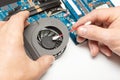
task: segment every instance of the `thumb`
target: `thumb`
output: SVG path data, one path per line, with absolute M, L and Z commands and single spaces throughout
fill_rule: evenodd
M 55 58 L 54 57 L 49 55 L 46 55 L 41 57 L 36 61 L 37 65 L 37 72 L 38 76 L 40 76 L 41 77 L 48 69 L 52 64 L 54 62 Z
M 83 37 L 88 39 L 97 41 L 105 43 L 105 42 L 109 40 L 110 34 L 109 30 L 95 25 L 89 25 L 85 26 L 80 26 L 77 30 L 77 32 L 78 36 Z

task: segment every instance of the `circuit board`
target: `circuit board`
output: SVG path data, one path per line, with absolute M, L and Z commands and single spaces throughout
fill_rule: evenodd
M 51 9 L 47 9 L 41 12 L 39 12 L 29 17 L 28 21 L 31 23 L 36 22 L 40 19 L 43 18 L 49 17 L 58 19 L 64 23 L 68 29 L 70 31 L 72 27 L 72 26 L 76 21 L 90 12 L 95 9 L 104 8 L 114 7 L 114 4 L 109 0 L 63 0 L 61 1 L 62 3 L 65 7 L 64 9 L 61 5 L 55 5 L 57 6 L 53 8 L 53 6 Z M 13 3 L 12 1 L 11 3 L 12 0 L 0 0 L 1 4 L 3 3 L 5 4 L 1 5 L 0 8 L 0 21 L 6 20 L 5 19 L 8 15 L 13 14 L 17 9 L 22 10 L 20 11 L 26 10 L 32 7 L 37 5 L 41 5 L 47 2 L 48 1 L 49 1 L 49 3 L 52 1 L 56 1 L 56 0 L 13 0 Z M 76 40 L 76 36 L 77 36 L 75 32 L 70 32 L 70 36 L 74 43 L 77 44 L 79 43 Z M 7 3 L 4 3 L 5 2 L 7 1 Z M 50 7 L 48 6 L 47 6 L 48 8 Z M 58 1 L 60 0 L 57 0 Z

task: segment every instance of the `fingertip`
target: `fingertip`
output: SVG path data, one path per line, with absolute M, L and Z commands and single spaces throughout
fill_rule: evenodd
M 73 23 L 72 29 L 76 28 L 77 26 L 77 21 L 74 25 Z
M 51 55 L 45 55 L 41 57 L 36 61 L 40 62 L 43 61 L 42 64 L 44 62 L 45 65 L 49 65 L 53 64 L 54 60 L 55 62 L 55 57 Z
M 55 62 L 55 57 L 51 55 L 47 55 L 45 56 L 44 56 L 47 63 L 48 61 L 48 65 L 49 63 L 52 64 L 53 64 L 54 60 Z
M 112 56 L 112 52 L 107 50 L 103 50 L 101 51 L 105 56 L 110 57 Z
M 35 62 L 37 66 L 35 67 L 37 71 L 37 74 L 41 75 L 40 76 L 44 74 L 49 68 L 53 63 L 55 60 L 55 58 L 53 56 L 49 55 L 43 55 L 45 56 L 41 56 L 38 60 L 37 58 L 37 62 L 36 60 Z
M 17 12 L 16 16 L 21 16 L 22 18 L 26 18 L 27 19 L 29 17 L 30 13 L 29 11 L 22 11 L 18 13 Z
M 112 56 L 112 52 L 108 47 L 103 44 L 100 44 L 100 50 L 105 56 L 110 57 Z
M 87 28 L 84 26 L 80 26 L 77 30 L 77 34 L 80 36 L 84 36 L 87 32 Z
M 80 37 L 78 37 L 77 35 L 77 41 L 78 43 L 82 43 L 87 39 Z
M 95 48 L 94 47 L 92 53 L 91 51 L 92 57 L 96 57 L 97 56 L 99 51 Z
M 22 12 L 27 15 L 28 18 L 30 16 L 30 12 L 28 11 L 24 11 Z
M 95 41 L 90 41 L 89 39 L 88 43 L 92 57 L 96 57 L 99 52 L 98 43 Z
M 27 11 L 22 11 L 17 14 L 20 14 L 30 15 L 30 12 L 26 10 Z
M 97 55 L 97 54 L 93 46 L 90 46 L 90 52 L 92 57 L 96 57 Z
M 9 25 L 11 31 L 12 30 L 18 30 L 15 32 L 23 32 L 24 29 L 24 25 L 25 26 L 27 25 L 25 24 L 27 19 L 28 19 L 29 15 L 29 12 L 27 11 L 22 11 L 18 13 L 10 17 L 11 18 L 7 21 L 7 25 Z

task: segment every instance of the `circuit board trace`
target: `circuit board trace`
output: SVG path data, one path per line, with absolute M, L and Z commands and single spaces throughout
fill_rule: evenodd
M 95 9 L 102 8 L 114 7 L 113 3 L 109 0 L 62 0 L 63 5 L 64 3 L 65 9 L 60 6 L 58 6 L 54 8 L 41 12 L 38 13 L 28 18 L 28 21 L 31 23 L 36 22 L 40 19 L 42 18 L 46 18 L 49 17 L 58 19 L 64 23 L 68 29 L 69 30 L 71 29 L 73 24 L 82 17 L 89 13 L 90 12 Z M 0 9 L 0 21 L 3 21 L 6 17 L 7 16 L 13 13 L 15 12 L 13 11 L 20 9 L 21 11 L 24 10 L 31 8 L 34 5 L 38 5 L 43 4 L 40 2 L 44 2 L 46 1 L 44 0 L 33 0 L 33 2 L 29 2 L 29 0 L 20 0 L 16 2 L 10 2 L 10 4 L 6 3 L 8 5 L 1 6 Z M 77 44 L 79 43 L 76 40 L 76 36 L 77 36 L 75 32 L 70 32 L 70 36 L 74 43 Z M 51 2 L 49 0 L 45 0 L 47 1 Z M 55 1 L 56 0 L 51 0 L 51 1 Z

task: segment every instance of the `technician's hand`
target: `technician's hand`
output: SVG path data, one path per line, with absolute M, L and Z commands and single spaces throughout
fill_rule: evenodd
M 29 15 L 29 12 L 25 11 L 26 12 L 21 12 L 11 17 L 9 21 L 5 22 L 0 22 L 0 80 L 36 80 L 40 78 L 46 71 L 51 65 L 54 60 L 54 58 L 53 56 L 49 56 L 47 55 L 42 57 L 35 61 L 31 60 L 26 54 L 24 47 L 23 36 L 24 27 L 27 19 Z
M 112 51 L 118 55 L 120 56 L 120 7 L 116 7 L 116 8 L 103 9 L 95 10 L 90 13 L 84 17 L 82 18 L 73 26 L 74 28 L 80 26 L 77 30 L 78 38 L 78 42 L 80 42 L 84 41 L 85 38 L 89 39 L 88 43 L 92 56 L 96 56 L 98 53 L 100 51 L 106 55 L 107 56 L 111 56 L 112 52 Z M 82 24 L 84 24 L 89 21 L 92 21 L 92 25 L 89 25 L 85 26 Z M 82 25 L 84 26 L 81 26 Z

